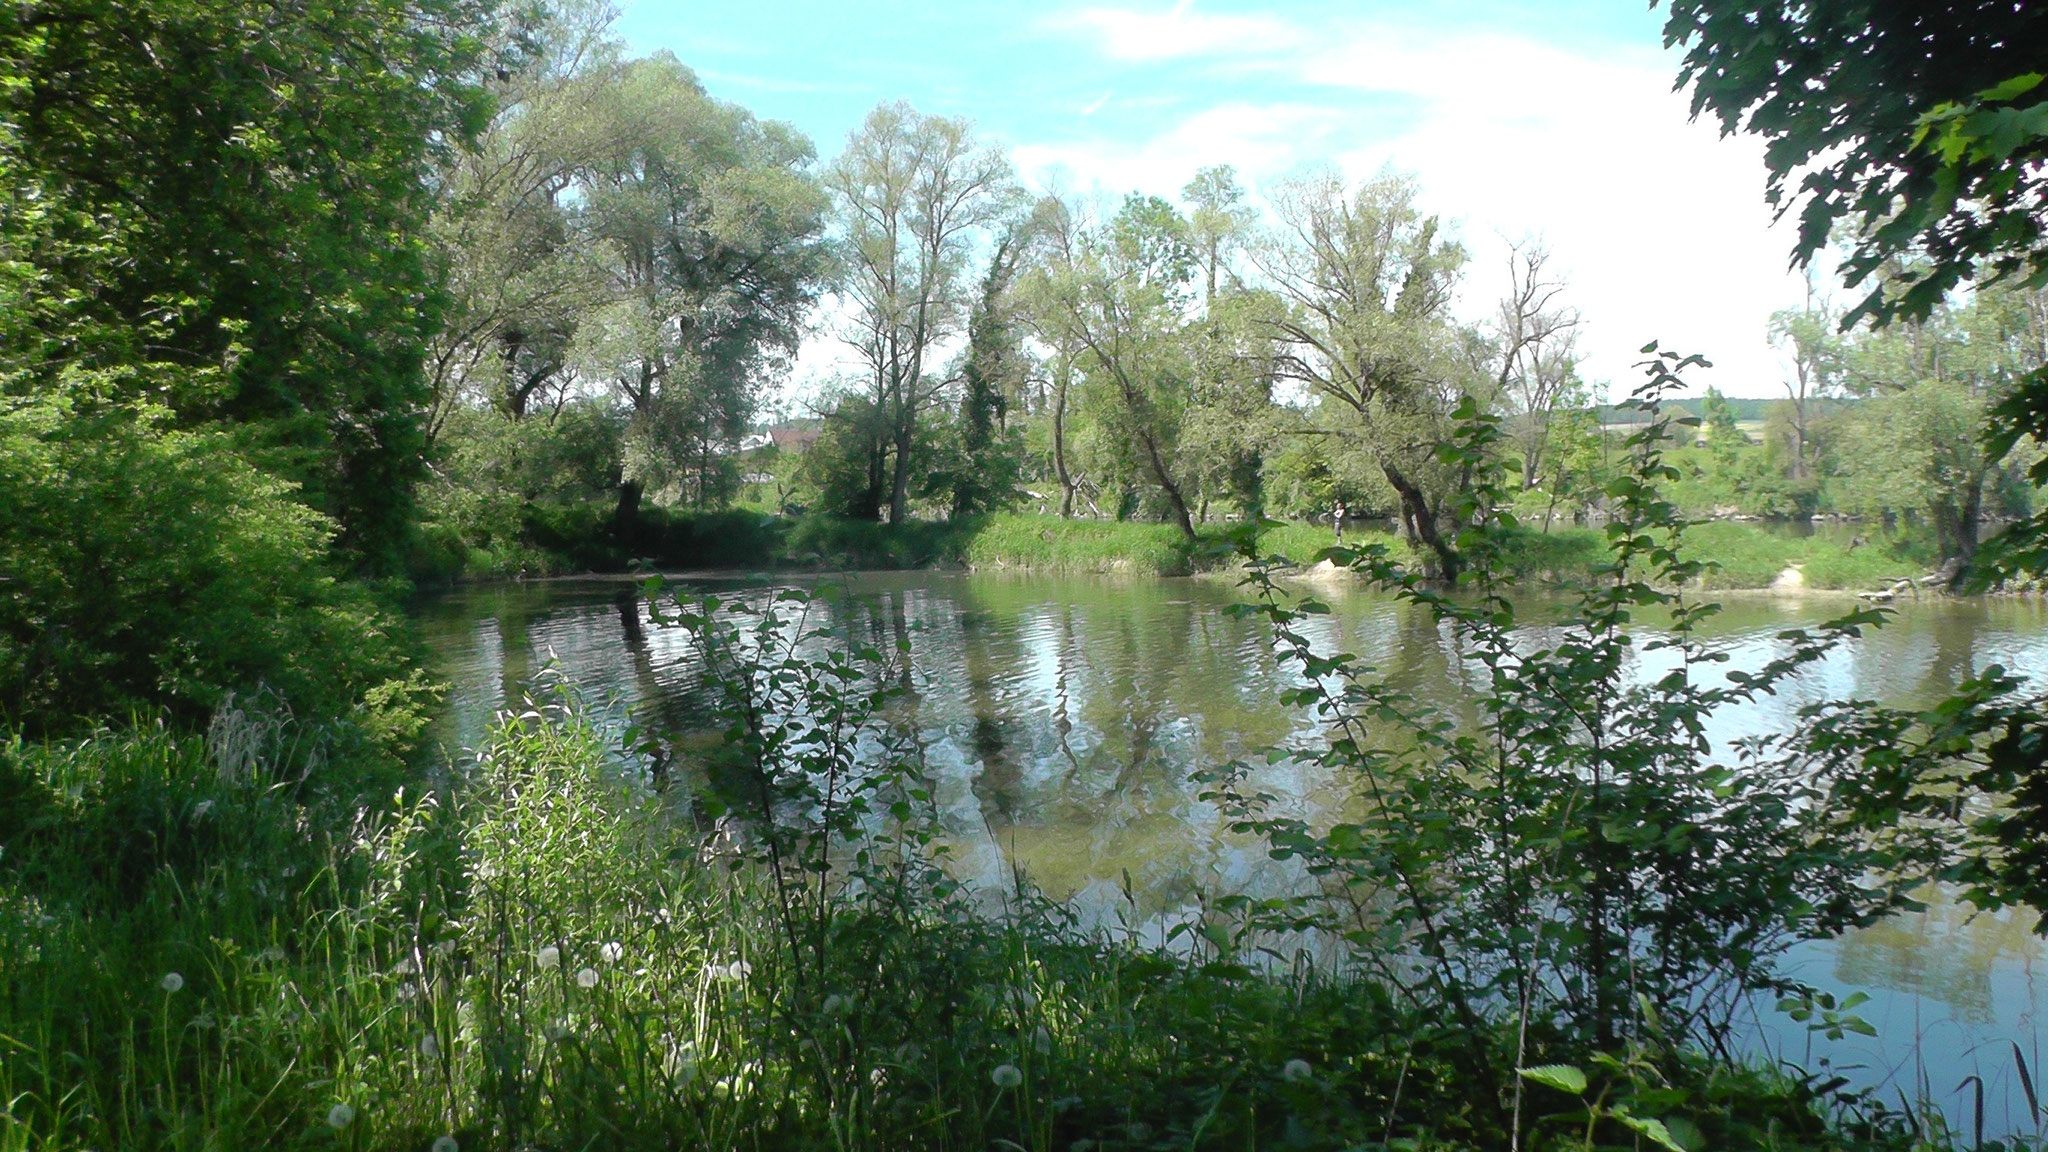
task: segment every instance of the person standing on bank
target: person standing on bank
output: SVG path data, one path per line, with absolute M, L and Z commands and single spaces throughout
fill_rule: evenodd
M 1336 538 L 1339 542 L 1343 539 L 1344 525 L 1347 511 L 1345 505 L 1340 500 L 1334 506 L 1332 513 L 1332 520 Z

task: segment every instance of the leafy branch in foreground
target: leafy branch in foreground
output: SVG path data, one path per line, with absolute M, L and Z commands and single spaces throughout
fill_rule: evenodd
M 1238 901 L 1248 931 L 1326 933 L 1412 1006 L 1442 1005 L 1475 1040 L 1507 1020 L 1517 1065 L 1631 1049 L 1667 1063 L 1702 1045 L 1728 1055 L 1734 1014 L 1760 992 L 1802 1000 L 1812 993 L 1775 963 L 1796 940 L 1830 936 L 1908 904 L 1907 885 L 1947 853 L 1953 837 L 1928 822 L 1896 827 L 1897 807 L 1863 804 L 1875 758 L 1894 753 L 1918 766 L 1962 751 L 1968 739 L 1887 753 L 1893 730 L 1852 733 L 1819 708 L 1795 731 L 1720 743 L 1710 735 L 1714 714 L 1787 689 L 1793 677 L 1882 617 L 1864 608 L 1822 626 L 1779 633 L 1778 655 L 1757 669 L 1735 669 L 1702 629 L 1718 609 L 1686 594 L 1708 568 L 1684 557 L 1685 519 L 1659 488 L 1679 475 L 1663 458 L 1672 423 L 1658 406 L 1699 360 L 1650 348 L 1645 382 L 1626 406 L 1642 414 L 1623 473 L 1608 486 L 1607 560 L 1559 615 L 1539 618 L 1511 596 L 1501 550 L 1516 525 L 1504 498 L 1497 421 L 1467 400 L 1443 459 L 1474 478 L 1458 514 L 1467 568 L 1456 590 L 1439 590 L 1379 548 L 1330 548 L 1320 554 L 1431 614 L 1474 681 L 1473 712 L 1410 696 L 1356 655 L 1324 650 L 1308 621 L 1329 608 L 1280 586 L 1285 560 L 1260 557 L 1249 532 L 1240 543 L 1254 600 L 1237 611 L 1264 619 L 1301 678 L 1287 702 L 1311 709 L 1325 729 L 1318 744 L 1272 752 L 1269 759 L 1303 762 L 1363 790 L 1363 813 L 1323 827 L 1288 812 L 1258 786 L 1260 765 L 1240 763 L 1214 775 L 1211 792 L 1239 830 L 1266 837 L 1276 858 L 1300 860 L 1317 890 L 1292 898 Z M 1513 1092 L 1514 1132 L 1524 1127 L 1521 1085 Z

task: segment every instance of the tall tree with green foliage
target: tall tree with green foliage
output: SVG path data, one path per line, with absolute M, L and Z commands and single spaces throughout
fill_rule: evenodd
M 608 29 L 617 12 L 603 3 L 554 5 L 524 34 L 529 50 L 521 64 L 490 79 L 493 117 L 473 147 L 449 150 L 435 175 L 440 192 L 429 235 L 443 279 L 447 312 L 429 351 L 428 370 L 435 391 L 430 440 L 455 410 L 467 404 L 487 404 L 516 421 L 541 405 L 560 406 L 575 380 L 568 358 L 580 317 L 605 301 L 604 270 L 572 192 L 601 134 L 590 124 L 608 86 L 619 81 L 621 46 Z
M 1041 273 L 1033 286 L 1037 322 L 1050 341 L 1076 348 L 1105 433 L 1105 448 L 1127 455 L 1126 468 L 1158 493 L 1168 518 L 1190 540 L 1196 535 L 1179 443 L 1192 374 L 1185 308 L 1196 261 L 1179 214 L 1163 199 L 1131 195 L 1109 222 L 1082 235 L 1078 245 Z
M 1275 322 L 1282 374 L 1310 388 L 1330 415 L 1329 431 L 1367 453 L 1398 496 L 1399 521 L 1405 535 L 1432 554 L 1439 578 L 1454 582 L 1460 570 L 1453 509 L 1460 478 L 1437 457 L 1454 403 L 1469 383 L 1455 357 L 1449 299 L 1465 254 L 1461 246 L 1442 237 L 1438 219 L 1420 213 L 1413 180 L 1387 172 L 1352 188 L 1333 170 L 1291 182 L 1277 196 L 1278 229 L 1258 248 L 1257 265 L 1288 304 L 1288 314 Z
M 920 114 L 900 102 L 873 109 L 825 177 L 836 207 L 843 277 L 840 286 L 850 317 L 844 338 L 863 364 L 877 411 L 885 412 L 889 429 L 887 490 L 872 494 L 876 512 L 885 499 L 890 524 L 902 524 L 908 516 L 915 442 L 920 416 L 944 389 L 929 360 L 936 346 L 960 331 L 972 307 L 968 263 L 975 242 L 1007 215 L 1016 196 L 1009 162 L 1000 152 L 977 141 L 967 121 Z
M 1809 269 L 1806 298 L 1802 308 L 1774 311 L 1769 323 L 1770 340 L 1788 358 L 1791 370 L 1784 383 L 1788 396 L 1791 436 L 1791 478 L 1796 481 L 1808 480 L 1813 470 L 1813 429 L 1817 404 L 1841 385 L 1843 343 L 1832 307 L 1817 289 Z
M 960 370 L 959 450 L 946 485 L 950 490 L 952 519 L 1005 508 L 1017 495 L 1021 453 L 1010 432 L 1010 406 L 1030 368 L 1013 288 L 1033 245 L 1032 218 L 1027 216 L 1014 220 L 998 234 L 967 322 L 967 347 Z
M 2041 294 L 1989 288 L 1938 309 L 1924 319 L 1900 320 L 1885 328 L 1862 333 L 1845 356 L 1845 387 L 1865 399 L 1837 453 L 1849 497 L 1866 511 L 1907 516 L 1924 521 L 1934 533 L 1942 558 L 1957 561 L 1956 579 L 1959 585 L 1976 554 L 1988 503 L 1994 500 L 2009 454 L 1994 452 L 1981 434 L 1987 410 L 2042 363 L 2040 341 L 2029 305 Z
M 590 110 L 575 185 L 584 222 L 605 273 L 607 300 L 579 322 L 574 353 L 579 370 L 613 388 L 632 410 L 618 511 L 620 524 L 631 524 L 645 488 L 675 484 L 693 504 L 718 504 L 733 488 L 725 450 L 743 435 L 768 374 L 794 353 L 825 268 L 824 194 L 805 168 L 813 157 L 810 141 L 784 123 L 759 120 L 741 107 L 710 97 L 690 70 L 665 53 L 628 63 L 607 80 Z
M 131 358 L 170 365 L 223 367 L 157 396 L 183 428 L 228 427 L 261 468 L 298 484 L 306 502 L 339 521 L 338 545 L 361 568 L 390 573 L 401 563 L 423 447 L 422 419 L 429 397 L 421 360 L 441 310 L 423 228 L 434 197 L 429 175 L 435 155 L 474 136 L 489 109 L 482 76 L 518 51 L 516 41 L 490 52 L 494 13 L 490 0 L 287 0 L 283 5 L 230 0 L 41 0 L 0 13 L 0 116 L 19 138 L 17 177 L 68 208 L 58 230 L 88 244 L 101 226 L 119 239 L 123 258 L 50 268 L 81 290 L 80 307 L 111 323 L 154 322 L 150 338 L 77 349 L 87 359 Z

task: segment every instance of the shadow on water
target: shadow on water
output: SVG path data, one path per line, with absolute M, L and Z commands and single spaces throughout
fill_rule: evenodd
M 1315 718 L 1277 702 L 1296 674 L 1279 665 L 1261 625 L 1222 612 L 1239 594 L 1224 581 L 1073 578 L 1007 574 L 879 573 L 845 577 L 842 594 L 819 601 L 826 626 L 845 639 L 908 655 L 899 707 L 922 734 L 942 820 L 963 877 L 993 891 L 1006 887 L 1013 863 L 1095 923 L 1128 922 L 1155 943 L 1196 911 L 1201 891 L 1278 892 L 1299 882 L 1297 873 L 1226 830 L 1188 771 L 1318 738 Z M 1871 992 L 1859 1014 L 1880 1028 L 1877 1039 L 1816 1040 L 1778 1014 L 1760 1013 L 1755 1028 L 1759 1051 L 1953 1104 L 1964 1076 L 1982 1074 L 1994 1127 L 2017 1131 L 2025 1108 L 2009 1046 L 2017 1042 L 2035 1070 L 2040 944 L 2027 917 L 1976 915 L 1938 898 L 1927 911 L 1796 950 L 1796 974 L 1825 988 Z M 567 582 L 470 588 L 422 602 L 417 615 L 453 692 L 438 734 L 451 748 L 473 743 L 537 670 L 551 665 L 615 720 L 631 720 L 658 738 L 662 757 L 700 785 L 699 764 L 714 762 L 719 736 L 700 730 L 709 705 L 701 669 L 679 631 L 649 624 L 630 584 Z M 1790 691 L 1711 718 L 1717 743 L 1784 726 L 1808 700 L 1852 695 L 1912 706 L 1935 701 L 1961 678 L 1993 662 L 2048 684 L 2048 617 L 2037 602 L 1926 601 L 1806 671 Z M 1322 646 L 1352 650 L 1417 699 L 1466 704 L 1472 687 L 1446 633 L 1425 616 L 1372 594 L 1318 588 L 1334 612 L 1304 622 Z M 1733 669 L 1753 669 L 1787 650 L 1779 632 L 1839 612 L 1840 601 L 1732 599 L 1706 629 Z M 1318 767 L 1284 760 L 1256 767 L 1256 785 L 1300 817 L 1332 821 L 1360 801 L 1345 781 L 1317 777 Z M 704 583 L 721 595 L 765 595 L 763 586 L 735 580 Z

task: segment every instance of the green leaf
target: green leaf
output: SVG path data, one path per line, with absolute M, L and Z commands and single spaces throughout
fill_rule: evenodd
M 1642 1135 L 1659 1146 L 1674 1152 L 1689 1152 L 1686 1148 L 1675 1140 L 1670 1130 L 1663 1121 L 1651 1118 L 1617 1114 L 1617 1118 L 1627 1127 Z
M 1571 1065 L 1547 1065 L 1520 1069 L 1519 1074 L 1524 1078 L 1575 1096 L 1581 1095 L 1587 1090 L 1588 1082 L 1583 1071 Z
M 2007 80 L 1993 87 L 1984 90 L 1979 93 L 1979 99 L 1988 102 L 1997 102 L 2008 101 L 2031 90 L 2040 85 L 2044 78 L 2043 73 L 2027 73 Z

